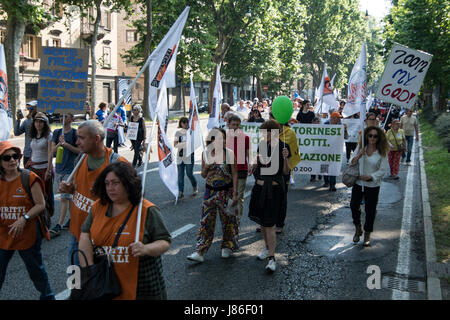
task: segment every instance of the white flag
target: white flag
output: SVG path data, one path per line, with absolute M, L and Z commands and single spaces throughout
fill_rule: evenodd
M 335 109 L 339 104 L 334 95 L 332 85 L 327 73 L 327 65 L 328 64 L 324 63 L 324 70 L 322 75 L 321 82 L 319 89 L 319 98 L 315 107 L 315 113 L 327 113 L 330 108 Z
M 372 95 L 372 91 L 371 91 L 367 98 L 366 107 L 366 112 L 368 112 L 370 108 L 371 107 L 374 100 L 373 96 Z
M 198 116 L 198 110 L 196 98 L 195 94 L 195 90 L 193 82 L 192 76 L 191 74 L 190 83 L 191 86 L 190 91 L 190 112 L 189 127 L 187 131 L 186 139 L 186 155 L 192 154 L 196 149 L 202 145 L 202 133 L 200 123 Z
M 179 42 L 190 8 L 187 6 L 178 18 L 150 56 L 151 62 L 149 68 L 150 79 L 149 88 L 149 103 L 148 107 L 153 120 L 157 102 L 157 90 L 160 89 L 163 81 L 165 79 L 167 88 L 171 88 L 176 87 L 175 73 L 176 57 L 177 55 Z
M 215 88 L 214 89 L 212 107 L 207 126 L 208 130 L 210 130 L 215 127 L 219 127 L 220 125 L 220 108 L 221 102 L 223 98 L 222 87 L 220 73 L 220 66 L 218 63 L 217 67 L 216 76 Z
M 357 60 L 356 61 L 351 73 L 348 83 L 348 88 L 347 101 L 342 113 L 343 117 L 348 117 L 360 112 L 360 120 L 365 114 L 366 106 L 364 102 L 366 97 L 366 70 L 367 66 L 366 61 L 366 47 L 364 42 L 361 51 Z
M 8 95 L 7 72 L 4 52 L 4 48 L 2 44 L 0 44 L 0 141 L 8 140 L 11 131 L 13 127 L 12 115 L 9 103 Z
M 175 159 L 175 155 L 173 148 L 166 135 L 165 128 L 167 121 L 167 89 L 164 80 L 162 83 L 157 105 L 158 127 L 157 139 L 159 163 L 159 174 L 161 179 L 170 191 L 178 199 L 178 178 L 177 167 Z

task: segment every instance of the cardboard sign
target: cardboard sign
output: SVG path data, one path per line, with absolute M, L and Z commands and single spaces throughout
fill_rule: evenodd
M 135 140 L 137 139 L 139 124 L 139 122 L 129 122 L 128 125 L 127 134 L 127 138 L 130 140 Z
M 393 47 L 377 90 L 376 97 L 383 101 L 410 109 L 414 104 L 431 61 L 432 55 L 422 51 L 414 50 L 396 43 Z
M 62 48 L 56 47 L 43 47 L 42 53 L 40 59 L 40 67 L 38 87 L 38 99 L 37 109 L 41 111 L 53 113 L 78 113 L 86 109 L 84 104 L 87 99 L 87 87 L 88 73 L 89 53 L 89 49 Z

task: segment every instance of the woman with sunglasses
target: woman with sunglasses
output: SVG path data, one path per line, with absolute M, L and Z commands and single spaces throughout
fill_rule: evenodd
M 378 127 L 371 126 L 364 129 L 364 148 L 362 148 L 362 142 L 360 137 L 358 149 L 354 152 L 354 156 L 351 160 L 351 164 L 359 163 L 360 173 L 361 174 L 352 189 L 352 192 L 350 205 L 352 213 L 353 222 L 355 226 L 355 234 L 352 240 L 356 243 L 360 241 L 360 237 L 363 233 L 361 223 L 361 212 L 360 208 L 361 202 L 364 196 L 366 217 L 364 227 L 364 239 L 363 246 L 370 246 L 370 235 L 373 231 L 379 192 L 382 179 L 386 172 L 388 164 L 387 156 L 389 149 L 389 145 L 387 139 L 383 130 Z
M 38 216 L 44 210 L 45 206 L 44 193 L 43 195 L 44 184 L 37 174 L 30 172 L 29 181 L 29 187 L 31 191 L 31 198 L 22 186 L 21 171 L 19 168 L 19 162 L 22 157 L 20 148 L 16 147 L 6 140 L 0 143 L 0 206 L 2 209 L 0 213 L 0 291 L 5 278 L 6 270 L 9 262 L 16 250 L 18 251 L 26 267 L 28 273 L 35 287 L 40 293 L 40 300 L 55 299 L 53 291 L 51 290 L 46 270 L 42 260 L 41 246 L 42 236 L 40 220 Z

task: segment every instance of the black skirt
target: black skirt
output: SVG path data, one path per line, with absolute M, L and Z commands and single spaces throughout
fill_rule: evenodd
M 277 222 L 280 210 L 282 210 L 285 199 L 285 191 L 283 185 L 272 185 L 271 195 L 267 194 L 263 195 L 263 191 L 264 187 L 255 183 L 255 184 L 252 190 L 250 202 L 249 207 L 249 219 L 264 227 L 273 227 Z

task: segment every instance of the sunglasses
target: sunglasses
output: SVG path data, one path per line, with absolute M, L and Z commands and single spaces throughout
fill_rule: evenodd
M 7 162 L 11 160 L 12 157 L 14 160 L 18 160 L 20 158 L 20 154 L 14 153 L 16 154 L 8 155 L 4 155 L 0 158 L 4 161 Z
M 378 135 L 374 134 L 376 135 L 370 134 L 368 134 L 368 138 L 378 138 Z

